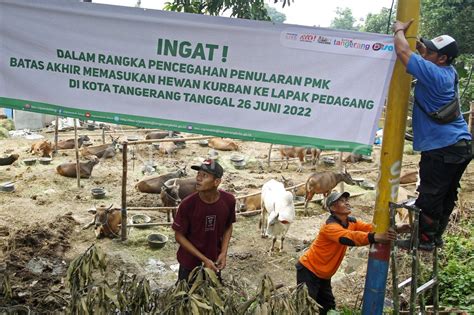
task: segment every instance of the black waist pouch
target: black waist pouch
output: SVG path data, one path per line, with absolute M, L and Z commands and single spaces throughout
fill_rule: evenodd
M 461 115 L 460 106 L 458 98 L 456 93 L 456 97 L 452 101 L 445 105 L 444 105 L 436 111 L 432 112 L 427 112 L 421 105 L 416 99 L 415 104 L 427 115 L 438 124 L 446 124 L 450 123 L 454 121 Z

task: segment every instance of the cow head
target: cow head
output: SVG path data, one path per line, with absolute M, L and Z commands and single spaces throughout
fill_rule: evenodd
M 119 236 L 119 226 L 120 220 L 117 220 L 119 216 L 121 220 L 121 213 L 114 211 L 118 209 L 112 209 L 113 205 L 107 207 L 103 205 L 94 208 L 87 211 L 95 216 L 93 222 L 96 238 L 107 237 L 115 238 Z
M 342 173 L 342 178 L 344 182 L 350 185 L 354 185 L 354 182 L 350 174 L 348 173 L 346 169 L 344 169 L 344 173 Z
M 163 183 L 161 190 L 161 196 L 162 202 L 164 206 L 175 207 L 179 205 L 181 201 L 181 199 L 179 196 L 179 192 L 180 186 L 176 183 L 177 179 L 171 179 Z

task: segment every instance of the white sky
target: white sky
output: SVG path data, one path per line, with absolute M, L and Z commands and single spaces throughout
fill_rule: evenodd
M 296 0 L 289 6 L 282 7 L 280 2 L 274 4 L 272 0 L 264 0 L 270 5 L 286 15 L 287 18 L 286 23 L 302 25 L 328 27 L 331 21 L 335 16 L 337 7 L 345 8 L 347 7 L 351 9 L 353 14 L 357 21 L 366 17 L 368 13 L 379 13 L 382 7 L 390 8 L 392 0 Z M 164 5 L 168 0 L 141 0 L 141 8 L 162 9 Z M 125 6 L 135 6 L 138 0 L 92 0 L 92 2 L 97 3 L 111 4 Z

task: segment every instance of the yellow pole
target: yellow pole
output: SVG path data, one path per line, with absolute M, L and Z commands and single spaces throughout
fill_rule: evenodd
M 403 154 L 404 138 L 410 91 L 411 76 L 406 73 L 405 66 L 397 60 L 392 77 L 388 97 L 382 147 L 380 156 L 381 162 L 379 179 L 377 185 L 377 192 L 374 217 L 375 232 L 384 232 L 388 230 L 390 224 L 388 203 L 397 199 Z M 364 296 L 363 314 L 382 314 L 390 253 L 390 244 L 373 244 L 369 256 Z M 418 30 L 419 20 L 420 0 L 399 0 L 397 11 L 397 20 L 405 22 L 413 18 L 414 21 L 406 33 L 411 48 L 415 50 L 416 37 Z

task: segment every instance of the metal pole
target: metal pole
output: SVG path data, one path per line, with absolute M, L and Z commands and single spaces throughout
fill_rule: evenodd
M 79 154 L 78 149 L 77 130 L 77 121 L 78 120 L 74 119 L 74 139 L 75 147 L 76 163 L 76 167 L 77 185 L 79 189 L 80 187 L 80 169 Z
M 392 284 L 393 314 L 398 315 L 400 308 L 399 300 L 398 279 L 398 268 L 396 260 L 396 252 L 394 242 L 392 242 L 391 247 L 391 258 Z M 390 226 L 395 229 L 396 224 L 395 222 L 396 208 L 395 204 L 391 203 L 390 206 Z
M 128 168 L 127 158 L 128 144 L 126 140 L 125 142 L 123 142 L 123 162 L 122 185 L 122 196 L 121 217 L 122 221 L 121 228 L 121 240 L 124 241 L 127 239 L 127 205 L 126 196 L 127 174 L 127 166 Z
M 381 156 L 380 174 L 377 189 L 374 218 L 375 232 L 385 232 L 389 227 L 389 201 L 396 201 L 398 192 L 403 153 L 403 148 L 411 80 L 402 63 L 397 60 L 393 73 L 388 98 L 387 113 L 385 122 Z M 366 277 L 362 315 L 382 314 L 383 310 L 390 253 L 390 244 L 372 244 L 370 250 Z M 415 39 L 418 29 L 418 21 L 420 5 L 420 0 L 399 0 L 397 10 L 397 20 L 406 21 L 416 18 L 407 33 L 411 48 L 415 48 Z
M 433 260 L 433 277 L 435 280 L 435 284 L 434 284 L 432 293 L 433 295 L 433 302 L 434 314 L 439 314 L 439 280 L 438 273 L 439 269 L 438 262 L 438 246 L 435 246 L 434 252 L 433 255 L 434 255 Z
M 414 222 L 412 228 L 411 241 L 412 247 L 411 253 L 412 265 L 412 275 L 410 298 L 410 314 L 415 314 L 416 310 L 417 289 L 418 283 L 418 266 L 419 264 L 418 257 L 419 235 L 418 237 L 419 229 L 419 211 L 415 211 Z

